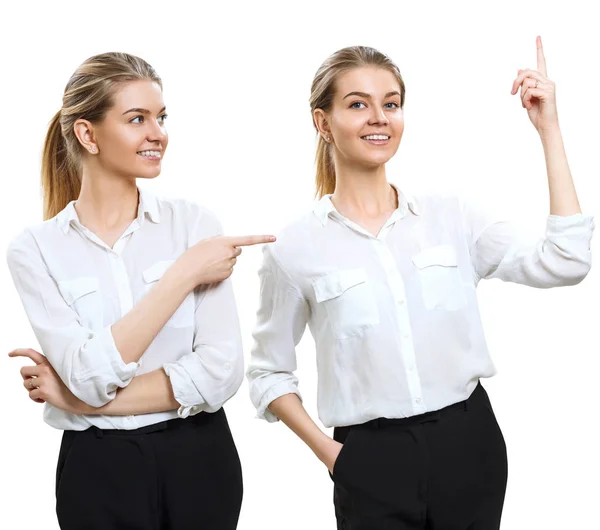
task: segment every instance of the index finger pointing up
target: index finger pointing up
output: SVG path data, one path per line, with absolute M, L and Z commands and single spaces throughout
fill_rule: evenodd
M 536 40 L 537 54 L 537 69 L 543 76 L 547 77 L 546 63 L 542 45 L 541 36 L 537 36 Z
M 248 235 L 250 236 L 245 236 L 229 237 L 229 241 L 231 245 L 236 247 L 254 245 L 258 244 L 274 242 L 276 238 L 270 235 Z

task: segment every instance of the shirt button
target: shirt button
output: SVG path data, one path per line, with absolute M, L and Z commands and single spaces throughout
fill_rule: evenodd
M 422 400 L 421 399 L 417 397 L 416 399 L 415 397 L 415 403 L 417 404 L 421 404 L 422 402 Z
M 408 339 L 409 338 L 409 334 L 407 333 L 405 333 L 401 336 L 405 339 Z
M 229 371 L 230 369 L 231 371 L 231 365 L 230 363 L 226 363 L 224 366 L 225 370 Z
M 397 302 L 399 305 L 403 305 L 405 301 L 404 299 L 398 299 Z

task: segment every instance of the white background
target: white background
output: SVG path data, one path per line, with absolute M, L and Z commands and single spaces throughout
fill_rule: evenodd
M 229 234 L 274 232 L 312 205 L 315 139 L 308 103 L 311 79 L 324 58 L 341 47 L 362 43 L 382 50 L 399 65 L 407 87 L 404 137 L 396 157 L 388 164 L 388 178 L 413 190 L 457 190 L 516 218 L 528 229 L 542 234 L 549 206 L 543 153 L 538 135 L 510 87 L 519 68 L 536 68 L 535 36 L 543 36 L 550 80 L 556 81 L 559 116 L 570 164 L 584 213 L 600 212 L 599 157 L 600 36 L 595 15 L 580 3 L 561 9 L 545 3 L 422 2 L 231 2 L 207 5 L 178 2 L 15 2 L 4 10 L 0 46 L 2 63 L 0 145 L 2 149 L 0 247 L 5 248 L 18 230 L 41 220 L 39 169 L 41 146 L 47 123 L 60 106 L 63 89 L 74 69 L 90 55 L 107 51 L 125 51 L 146 58 L 163 78 L 170 144 L 160 177 L 144 184 L 159 194 L 189 197 L 215 210 Z M 485 382 L 506 438 L 509 455 L 509 480 L 502 529 L 597 528 L 600 468 L 598 419 L 600 271 L 597 266 L 579 286 L 543 291 L 495 281 L 481 282 L 479 292 L 482 316 L 491 352 L 499 373 Z M 23 362 L 5 357 L 10 349 L 37 345 L 3 260 L 0 264 L 1 321 L 0 346 L 1 460 L 0 527 L 54 529 L 54 474 L 61 433 L 42 423 L 42 407 L 27 399 L 18 371 Z M 246 382 L 226 408 L 243 463 L 245 492 L 239 529 L 282 530 L 334 528 L 332 484 L 325 468 L 285 426 L 255 420 Z M 247 356 L 258 298 L 257 270 L 262 253 L 246 248 L 235 270 L 234 283 Z M 298 349 L 300 386 L 308 411 L 316 418 L 316 371 L 313 342 L 308 331 Z M 597 257 L 600 250 L 598 234 L 591 246 Z

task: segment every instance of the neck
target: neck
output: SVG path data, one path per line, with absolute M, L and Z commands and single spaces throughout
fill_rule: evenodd
M 75 205 L 80 222 L 89 229 L 113 230 L 131 222 L 137 217 L 138 205 L 138 192 L 135 178 L 127 179 L 122 176 L 108 176 L 99 172 L 92 171 L 84 167 L 82 177 L 82 183 L 80 193 Z
M 344 167 L 344 164 L 336 164 L 336 187 L 331 199 L 336 209 L 349 211 L 369 217 L 376 217 L 387 214 L 397 208 L 398 204 L 396 192 L 388 183 L 386 177 L 385 164 L 372 168 Z

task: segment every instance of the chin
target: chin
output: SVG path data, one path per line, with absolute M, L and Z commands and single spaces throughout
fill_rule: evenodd
M 160 172 L 158 172 L 158 173 L 150 175 L 148 174 L 140 174 L 136 176 L 136 178 L 150 180 L 156 178 L 160 175 Z
M 139 174 L 138 178 L 151 179 L 153 179 L 160 175 L 161 171 L 161 167 L 157 167 L 155 168 L 145 168 L 145 170 L 141 171 L 139 171 L 138 176 Z
M 394 155 L 382 155 L 374 157 L 367 157 L 361 161 L 364 166 L 371 167 L 377 167 L 386 164 Z

